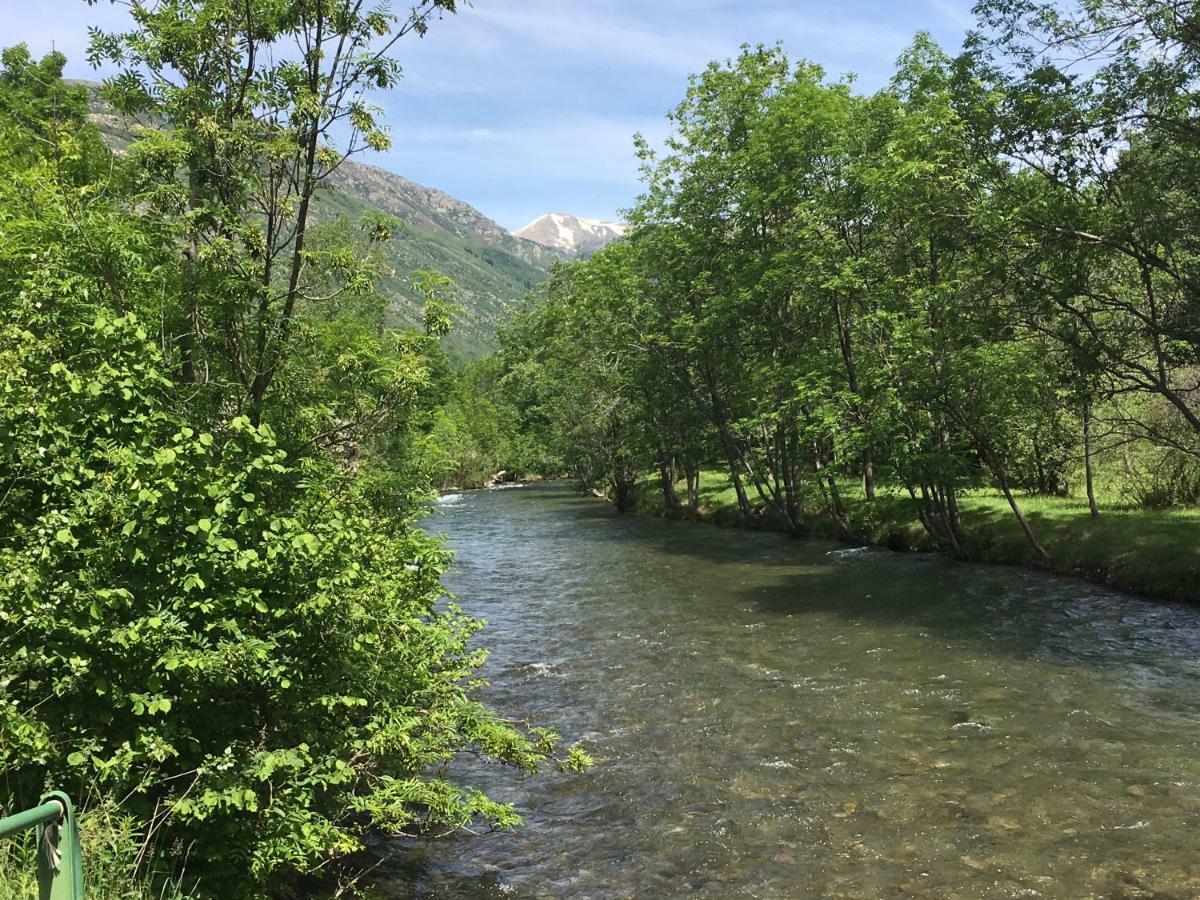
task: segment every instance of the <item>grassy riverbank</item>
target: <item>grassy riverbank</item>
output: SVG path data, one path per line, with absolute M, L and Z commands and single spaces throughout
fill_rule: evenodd
M 1033 553 L 1001 492 L 983 487 L 961 497 L 961 511 L 970 557 L 975 560 L 1045 569 L 1149 596 L 1200 603 L 1200 509 L 1149 510 L 1129 507 L 1104 508 L 1099 519 L 1093 520 L 1084 499 L 1021 495 L 1018 500 L 1035 533 L 1052 558 L 1048 564 Z M 938 549 L 920 524 L 913 501 L 900 489 L 883 487 L 872 505 L 867 503 L 858 483 L 848 479 L 840 486 L 857 540 L 899 551 L 932 551 Z M 717 471 L 702 474 L 700 520 L 733 527 L 741 523 L 736 498 L 727 477 Z M 808 535 L 836 540 L 840 537 L 834 520 L 815 506 L 804 522 Z M 665 510 L 657 479 L 648 479 L 640 485 L 639 510 L 662 516 Z M 762 515 L 755 526 L 764 530 L 784 530 L 770 515 Z

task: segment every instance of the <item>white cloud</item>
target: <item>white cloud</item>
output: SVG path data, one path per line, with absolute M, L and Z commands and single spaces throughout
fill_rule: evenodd
M 464 13 L 464 18 L 472 17 L 507 33 L 510 39 L 533 42 L 555 55 L 570 54 L 576 63 L 591 64 L 605 67 L 619 63 L 645 69 L 687 72 L 729 52 L 729 45 L 716 34 L 690 32 L 675 26 L 668 31 L 650 27 L 631 16 L 598 15 L 593 4 L 550 3 L 526 2 L 518 4 L 490 3 Z M 536 67 L 541 59 L 526 56 L 521 60 L 524 64 Z
M 381 162 L 399 171 L 434 154 L 443 164 L 471 168 L 476 175 L 490 173 L 507 177 L 535 177 L 545 179 L 583 179 L 637 188 L 637 164 L 633 148 L 633 135 L 640 132 L 656 143 L 666 137 L 666 122 L 660 119 L 612 118 L 584 115 L 514 121 L 506 127 L 473 128 L 450 125 L 422 125 L 397 131 L 394 135 L 394 149 L 382 157 Z

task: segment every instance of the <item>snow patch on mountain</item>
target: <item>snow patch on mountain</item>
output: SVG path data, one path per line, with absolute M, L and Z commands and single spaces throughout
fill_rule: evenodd
M 628 229 L 627 223 L 584 218 L 562 213 L 548 213 L 534 220 L 524 227 L 513 232 L 515 236 L 574 255 L 584 255 L 592 253 L 624 235 Z

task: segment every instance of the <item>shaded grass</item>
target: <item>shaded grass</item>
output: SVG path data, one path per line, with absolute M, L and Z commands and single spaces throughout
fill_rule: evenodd
M 1159 598 L 1200 603 L 1200 509 L 1149 510 L 1128 506 L 1102 509 L 1100 519 L 1093 520 L 1084 499 L 1023 495 L 1017 499 L 1034 532 L 1051 557 L 1048 563 L 1033 552 L 1000 490 L 979 487 L 959 498 L 968 556 L 971 560 L 1031 567 L 1079 577 L 1116 588 Z M 900 487 L 880 486 L 875 503 L 867 503 L 859 482 L 846 478 L 839 486 L 852 526 L 854 540 L 900 551 L 935 551 L 939 549 L 921 525 L 914 502 Z M 701 475 L 699 519 L 721 525 L 741 526 L 736 496 L 725 474 L 708 470 Z M 809 497 L 802 534 L 836 540 L 843 538 L 819 496 Z M 664 506 L 656 478 L 640 484 L 639 510 L 663 516 Z M 758 509 L 753 527 L 776 531 L 787 531 L 786 526 L 768 511 Z

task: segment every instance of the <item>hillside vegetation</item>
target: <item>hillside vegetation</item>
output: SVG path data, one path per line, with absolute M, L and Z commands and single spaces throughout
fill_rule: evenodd
M 331 188 L 322 195 L 314 211 L 319 220 L 342 218 L 353 221 L 382 212 L 396 217 L 403 225 L 381 253 L 387 269 L 377 281 L 377 289 L 389 299 L 386 320 L 392 327 L 421 327 L 423 298 L 414 287 L 414 272 L 431 270 L 441 273 L 453 281 L 453 326 L 442 342 L 450 358 L 461 363 L 481 358 L 497 349 L 496 334 L 514 313 L 525 296 L 547 279 L 550 265 L 561 257 L 532 243 L 512 237 L 466 205 L 438 192 L 426 189 L 376 167 L 346 163 L 333 178 Z M 462 210 L 473 214 L 464 222 L 453 216 Z
M 380 213 L 394 217 L 402 224 L 390 241 L 376 248 L 384 264 L 376 288 L 388 298 L 387 321 L 392 327 L 421 327 L 424 298 L 414 286 L 417 271 L 437 271 L 450 278 L 454 285 L 453 329 L 445 336 L 444 346 L 451 359 L 460 363 L 477 359 L 497 350 L 496 333 L 527 294 L 548 277 L 550 266 L 568 256 L 535 242 L 516 237 L 472 207 L 440 191 L 419 184 L 377 166 L 346 160 L 331 174 L 323 191 L 315 198 L 313 214 L 318 221 L 329 222 L 342 218 L 353 223 Z M 145 115 L 118 115 L 102 97 L 99 83 L 76 81 L 89 89 L 89 117 L 109 146 L 122 153 L 131 145 L 138 127 L 162 127 L 162 123 Z

